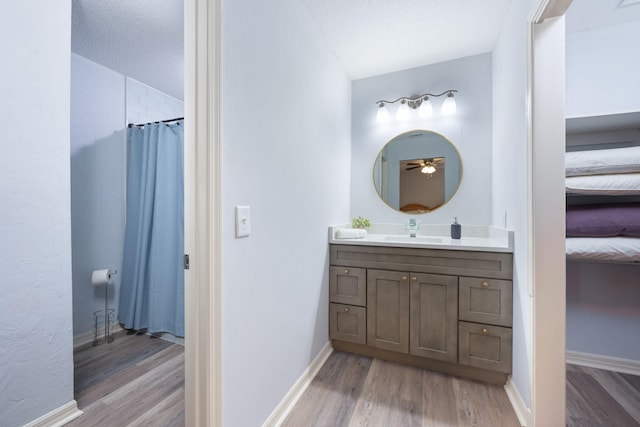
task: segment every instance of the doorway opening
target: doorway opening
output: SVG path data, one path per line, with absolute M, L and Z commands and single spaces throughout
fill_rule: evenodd
M 184 330 L 148 326 L 143 323 L 124 325 L 137 330 L 121 331 L 120 317 L 122 289 L 126 286 L 127 266 L 124 262 L 127 209 L 132 206 L 127 201 L 130 157 L 128 124 L 143 124 L 185 116 L 184 97 L 184 0 L 164 0 L 152 9 L 145 9 L 127 2 L 95 2 L 84 0 L 73 0 L 72 5 L 71 113 L 72 249 L 74 341 L 75 357 L 75 390 L 80 409 L 84 411 L 96 395 L 105 396 L 104 387 L 112 387 L 110 405 L 118 406 L 116 398 L 128 381 L 143 382 L 150 371 L 167 373 L 173 382 L 157 398 L 171 403 L 173 410 L 180 406 L 176 416 L 184 420 Z M 92 271 L 109 268 L 114 273 L 108 283 L 91 285 Z M 116 339 L 111 342 L 94 341 L 107 335 L 106 331 Z M 182 276 L 183 253 L 175 261 Z M 182 325 L 184 329 L 184 314 L 177 314 Z M 84 397 L 78 398 L 78 392 L 84 392 Z M 86 422 L 85 415 L 77 421 Z M 152 339 L 146 332 L 154 332 Z

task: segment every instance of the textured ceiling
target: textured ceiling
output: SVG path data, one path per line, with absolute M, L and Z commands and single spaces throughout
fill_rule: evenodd
M 589 31 L 608 26 L 622 24 L 635 21 L 640 21 L 640 2 L 633 2 L 629 0 L 574 0 L 566 13 L 566 33 L 571 34 L 580 32 Z
M 162 91 L 178 99 L 183 100 L 183 29 L 184 21 L 182 0 L 110 0 L 106 1 L 88 0 L 72 0 L 72 51 L 82 56 Z
M 345 70 L 352 80 L 491 51 L 512 0 L 299 0 L 306 6 Z M 72 51 L 91 60 L 160 90 L 178 99 L 183 99 L 183 0 L 73 0 Z M 572 33 L 590 30 L 640 19 L 640 3 L 620 7 L 621 0 L 574 0 L 567 14 L 567 32 Z
M 307 7 L 348 75 L 353 79 L 357 79 L 448 60 L 492 51 L 508 10 L 511 0 L 324 0 L 302 0 Z

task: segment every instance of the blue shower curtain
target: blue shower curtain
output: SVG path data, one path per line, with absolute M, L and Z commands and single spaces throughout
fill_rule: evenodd
M 125 242 L 119 305 L 119 320 L 126 329 L 146 329 L 150 333 L 169 332 L 180 337 L 184 336 L 184 279 L 183 260 L 184 250 L 183 121 L 167 124 L 161 123 L 128 128 L 128 164 Z

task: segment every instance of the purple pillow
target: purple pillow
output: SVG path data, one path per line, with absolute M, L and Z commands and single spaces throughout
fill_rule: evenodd
M 617 236 L 640 237 L 640 203 L 627 203 L 623 204 L 568 206 L 566 214 L 566 237 L 610 237 Z

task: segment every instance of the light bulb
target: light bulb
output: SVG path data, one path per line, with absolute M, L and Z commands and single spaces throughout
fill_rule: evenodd
M 406 120 L 410 117 L 410 113 L 408 104 L 407 104 L 406 100 L 403 99 L 397 111 L 397 119 L 402 120 Z
M 423 118 L 427 118 L 431 117 L 433 113 L 433 109 L 432 104 L 429 98 L 430 97 L 425 97 L 419 109 L 419 117 Z
M 379 123 L 387 123 L 389 120 L 389 113 L 384 103 L 380 103 L 378 111 L 376 117 L 376 121 Z
M 426 164 L 421 170 L 422 173 L 425 174 L 433 174 L 435 171 L 436 173 L 436 168 L 431 164 Z
M 457 109 L 455 100 L 452 93 L 450 91 L 442 105 L 441 111 L 442 115 L 451 115 L 455 114 Z

